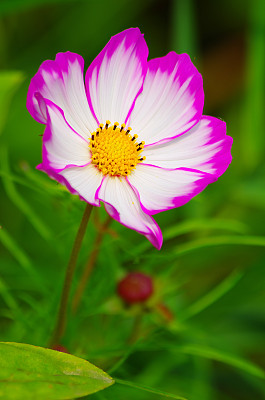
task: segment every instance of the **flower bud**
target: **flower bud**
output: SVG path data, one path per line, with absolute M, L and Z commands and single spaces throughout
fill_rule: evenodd
M 153 292 L 153 285 L 152 278 L 149 276 L 140 272 L 132 272 L 128 274 L 119 282 L 117 290 L 118 294 L 125 302 L 130 304 L 143 302 L 150 298 Z

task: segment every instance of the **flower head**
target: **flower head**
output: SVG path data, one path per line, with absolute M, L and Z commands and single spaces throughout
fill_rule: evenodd
M 226 124 L 217 118 L 202 115 L 204 98 L 202 78 L 187 54 L 169 53 L 163 57 L 147 61 L 148 49 L 143 36 L 138 28 L 131 28 L 112 37 L 87 70 L 84 83 L 83 76 L 84 62 L 81 56 L 72 52 L 58 53 L 54 61 L 46 60 L 31 81 L 27 99 L 27 107 L 32 117 L 46 126 L 43 138 L 43 162 L 37 167 L 64 185 L 73 193 L 94 206 L 100 206 L 101 200 L 110 215 L 124 225 L 146 236 L 155 247 L 160 248 L 162 244 L 162 234 L 152 215 L 184 204 L 218 178 L 227 168 L 231 160 L 232 138 L 226 135 Z

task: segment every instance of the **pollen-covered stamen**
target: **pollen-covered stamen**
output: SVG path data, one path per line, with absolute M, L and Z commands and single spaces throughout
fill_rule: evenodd
M 135 133 L 132 137 L 130 133 L 131 129 L 129 126 L 126 130 L 125 124 L 121 124 L 120 128 L 118 122 L 115 122 L 113 126 L 110 126 L 111 122 L 107 120 L 104 127 L 104 124 L 100 124 L 98 129 L 92 133 L 89 146 L 92 154 L 92 162 L 104 175 L 119 176 L 128 176 L 138 163 L 143 161 L 146 157 L 139 157 L 144 147 L 144 141 L 138 144 L 136 140 L 138 136 Z

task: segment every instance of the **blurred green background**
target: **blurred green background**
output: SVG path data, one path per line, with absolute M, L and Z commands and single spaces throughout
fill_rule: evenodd
M 71 353 L 86 358 L 118 378 L 185 397 L 190 400 L 257 400 L 265 398 L 264 376 L 265 300 L 264 280 L 265 260 L 265 151 L 265 0 L 170 0 L 77 0 L 0 0 L 0 301 L 0 341 L 14 341 L 46 346 L 53 328 L 66 265 L 77 228 L 85 205 L 34 167 L 41 161 L 41 137 L 44 128 L 32 119 L 26 109 L 26 95 L 30 80 L 45 59 L 54 59 L 56 53 L 69 50 L 83 55 L 87 67 L 111 36 L 126 28 L 138 26 L 145 35 L 151 58 L 165 55 L 169 51 L 188 52 L 203 76 L 205 91 L 205 113 L 224 119 L 227 123 L 228 133 L 234 138 L 233 161 L 224 176 L 185 206 L 155 216 L 164 233 L 164 244 L 160 252 L 152 248 L 145 238 L 113 221 L 110 233 L 105 236 L 97 262 L 78 313 L 69 316 L 69 324 L 62 343 Z M 134 270 L 146 272 L 154 278 L 156 291 L 145 308 L 125 306 L 116 294 L 116 284 L 127 272 Z M 118 384 L 88 398 L 98 400 L 164 399 L 164 395 Z M 96 236 L 100 220 L 104 221 L 106 214 L 102 207 L 94 212 L 84 243 L 74 284 L 75 288 Z

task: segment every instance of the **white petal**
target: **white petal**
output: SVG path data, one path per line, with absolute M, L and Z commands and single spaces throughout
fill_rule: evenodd
M 57 53 L 55 61 L 49 60 L 45 61 L 40 67 L 37 73 L 33 78 L 29 88 L 27 100 L 27 107 L 32 116 L 39 122 L 46 124 L 47 120 L 43 98 L 51 101 L 63 110 L 67 121 L 80 135 L 87 139 L 90 135 L 96 129 L 98 125 L 90 110 L 87 99 L 85 89 L 83 75 L 84 62 L 82 57 L 74 53 L 66 52 L 66 53 Z
M 51 102 L 47 102 L 47 109 L 48 115 L 47 124 L 43 138 L 43 163 L 48 169 L 52 169 L 56 172 L 70 166 L 80 166 L 88 164 L 91 160 L 91 156 L 87 141 L 81 136 L 76 133 L 67 123 L 61 110 Z
M 198 122 L 201 117 L 202 113 L 204 99 L 202 77 L 192 63 L 187 54 L 177 54 L 171 51 L 169 54 L 161 58 L 150 60 L 148 63 L 148 68 L 144 83 L 143 90 L 136 100 L 135 106 L 130 116 L 128 124 L 133 128 L 133 133 L 135 133 L 148 144 L 166 141 L 171 138 L 179 136 L 188 130 Z
M 106 208 L 112 217 L 124 225 L 139 232 L 147 237 L 155 247 L 160 248 L 162 244 L 162 235 L 160 229 L 154 220 L 143 212 L 140 206 L 137 196 L 126 180 L 126 179 L 118 177 L 111 177 L 107 176 L 104 180 L 98 194 L 99 199 L 106 203 Z
M 143 211 L 149 214 L 153 214 L 180 206 L 186 203 L 193 197 L 204 189 L 206 185 L 213 181 L 212 177 L 199 171 L 181 169 L 169 170 L 148 165 L 138 164 L 135 170 L 129 175 L 128 180 L 130 183 L 138 193 Z
M 231 160 L 231 152 L 232 138 L 226 135 L 226 123 L 214 117 L 203 116 L 199 123 L 183 135 L 168 142 L 163 144 L 149 146 L 143 150 L 142 156 L 146 156 L 146 163 L 165 168 L 190 168 L 213 174 L 218 177 L 226 170 Z
M 82 167 L 73 167 L 65 169 L 59 173 L 79 195 L 82 198 L 89 203 L 99 207 L 99 201 L 96 195 L 96 193 L 101 184 L 102 180 L 102 173 L 98 171 L 98 169 L 92 164 Z
M 112 37 L 108 43 L 92 63 L 88 69 L 86 75 L 86 86 L 89 103 L 93 109 L 99 123 L 104 123 L 107 119 L 113 123 L 117 121 L 119 124 L 126 122 L 126 118 L 133 105 L 136 97 L 142 89 L 143 81 L 146 72 L 148 49 L 142 34 L 138 28 L 131 28 L 120 33 Z

